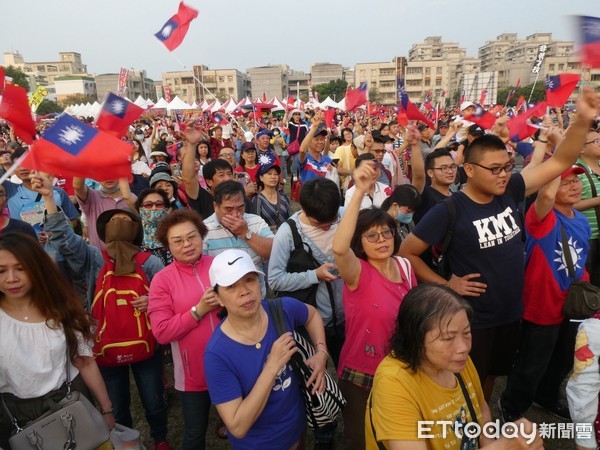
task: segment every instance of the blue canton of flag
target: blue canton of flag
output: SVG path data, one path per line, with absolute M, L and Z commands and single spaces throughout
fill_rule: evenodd
M 74 156 L 78 155 L 98 133 L 97 130 L 77 120 L 66 114 L 61 115 L 54 124 L 43 134 L 43 138 L 64 150 Z
M 161 41 L 167 41 L 173 32 L 173 31 L 177 29 L 179 25 L 178 24 L 173 18 L 171 18 L 165 23 L 160 31 L 155 34 L 155 36 Z
M 107 99 L 107 106 L 109 111 L 114 115 L 122 119 L 124 118 L 127 111 L 128 103 L 126 100 L 110 92 Z
M 548 75 L 545 82 L 547 91 L 548 90 L 554 90 L 560 87 L 561 83 L 560 82 L 560 76 L 556 75 L 554 76 Z

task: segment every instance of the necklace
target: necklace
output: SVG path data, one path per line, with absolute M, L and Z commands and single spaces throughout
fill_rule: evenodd
M 255 343 L 254 345 L 256 349 L 260 349 L 261 348 L 261 344 L 259 340 L 260 339 L 252 339 L 238 331 L 232 324 L 230 321 L 229 323 L 234 332 L 238 334 L 248 340 Z M 262 315 L 259 309 L 259 328 L 258 326 L 259 331 L 258 333 L 260 337 L 262 326 Z

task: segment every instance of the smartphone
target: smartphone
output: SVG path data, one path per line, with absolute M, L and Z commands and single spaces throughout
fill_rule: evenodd
M 335 266 L 334 268 L 330 268 L 328 269 L 329 273 L 337 277 L 339 277 L 340 276 L 339 271 Z

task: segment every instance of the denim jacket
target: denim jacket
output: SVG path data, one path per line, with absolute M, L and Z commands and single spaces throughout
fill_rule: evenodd
M 88 311 L 91 307 L 98 275 L 104 264 L 104 259 L 100 249 L 89 244 L 80 236 L 74 232 L 64 212 L 60 211 L 54 214 L 46 214 L 44 225 L 44 230 L 51 233 L 50 241 L 58 253 L 63 256 L 70 276 L 74 283 L 82 283 L 87 288 L 86 298 Z M 156 273 L 164 267 L 160 259 L 152 254 L 141 267 L 150 282 Z
M 286 271 L 287 264 L 294 247 L 292 232 L 288 224 L 284 222 L 276 233 L 269 261 L 268 274 L 269 287 L 276 291 L 292 291 L 307 288 L 314 284 L 319 283 L 316 297 L 317 307 L 326 327 L 331 326 L 332 318 L 332 308 L 326 283 L 318 280 L 315 270 L 297 273 L 290 273 Z M 289 218 L 295 221 L 299 233 L 302 239 L 311 249 L 315 258 L 322 263 L 335 263 L 333 252 L 326 255 L 313 242 L 303 235 L 299 219 L 299 211 Z M 339 279 L 331 283 L 333 290 L 336 310 L 337 324 L 341 325 L 345 322 L 342 300 L 343 280 Z

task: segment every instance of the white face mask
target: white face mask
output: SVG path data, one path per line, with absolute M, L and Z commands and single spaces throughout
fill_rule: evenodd
M 144 135 L 142 134 L 138 134 L 137 136 L 136 134 L 136 139 L 141 141 L 142 140 L 144 139 Z

